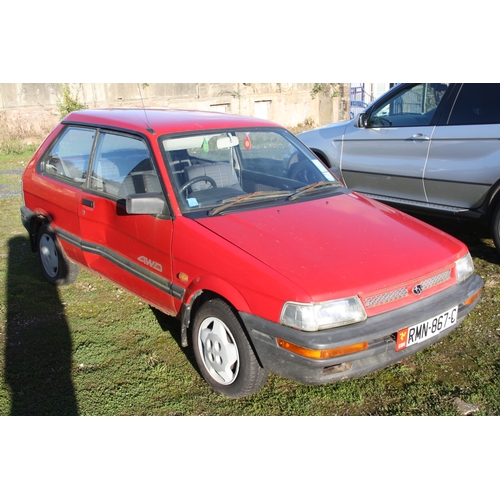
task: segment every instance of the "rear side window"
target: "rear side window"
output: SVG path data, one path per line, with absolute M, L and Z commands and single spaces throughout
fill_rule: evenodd
M 138 138 L 109 132 L 101 132 L 97 146 L 90 179 L 90 189 L 98 191 L 122 198 L 130 194 L 151 193 L 162 193 L 160 181 L 152 163 L 149 151 L 144 141 Z
M 487 84 L 476 83 L 478 84 L 463 84 L 451 112 L 448 122 L 449 125 L 490 124 L 500 123 L 500 84 L 497 83 Z
M 59 138 L 44 157 L 39 166 L 40 171 L 53 176 L 80 184 L 85 184 L 91 154 L 96 133 L 94 129 L 74 127 L 68 127 Z

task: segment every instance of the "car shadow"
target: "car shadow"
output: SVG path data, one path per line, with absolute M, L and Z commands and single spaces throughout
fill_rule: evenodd
M 160 327 L 164 332 L 169 333 L 178 345 L 179 349 L 183 352 L 187 359 L 199 375 L 202 376 L 197 364 L 193 349 L 190 343 L 187 347 L 182 347 L 181 332 L 181 322 L 177 319 L 162 312 L 154 307 L 150 306 L 151 311 L 153 312 Z
M 10 387 L 11 401 L 10 415 L 78 415 L 78 407 L 71 374 L 72 366 L 72 343 L 70 330 L 65 316 L 65 312 L 56 287 L 46 282 L 35 255 L 30 250 L 28 238 L 17 236 L 9 240 L 7 280 L 7 318 L 4 348 L 4 381 Z
M 489 227 L 477 221 L 471 220 L 460 220 L 427 215 L 411 215 L 453 236 L 463 242 L 467 245 L 472 256 L 493 264 L 500 264 L 500 254 L 496 249 L 493 243 Z

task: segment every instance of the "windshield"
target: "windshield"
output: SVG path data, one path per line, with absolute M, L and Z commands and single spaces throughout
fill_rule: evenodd
M 160 141 L 170 177 L 183 213 L 203 210 L 212 216 L 224 212 L 226 208 L 234 210 L 252 205 L 293 202 L 298 198 L 292 196 L 303 187 L 321 183 L 333 188 L 342 186 L 322 163 L 289 132 L 282 129 L 239 130 L 210 131 L 189 135 L 160 137 Z M 324 195 L 325 190 L 310 189 L 318 196 Z

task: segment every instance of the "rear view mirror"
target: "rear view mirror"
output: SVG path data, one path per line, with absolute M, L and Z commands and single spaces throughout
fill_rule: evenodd
M 357 116 L 356 121 L 356 126 L 359 128 L 366 128 L 367 124 L 367 117 L 366 113 L 361 113 Z
M 126 210 L 128 214 L 137 214 L 160 215 L 169 215 L 168 206 L 162 193 L 142 193 L 138 194 L 128 195 L 126 199 Z
M 217 141 L 217 148 L 220 149 L 226 149 L 232 147 L 236 147 L 239 143 L 239 139 L 235 136 L 227 136 L 225 137 L 219 138 Z

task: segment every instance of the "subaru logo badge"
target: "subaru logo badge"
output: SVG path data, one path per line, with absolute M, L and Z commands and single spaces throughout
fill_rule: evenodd
M 414 293 L 412 294 L 418 295 L 422 293 L 423 289 L 422 285 L 420 284 L 414 287 L 412 291 Z

